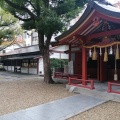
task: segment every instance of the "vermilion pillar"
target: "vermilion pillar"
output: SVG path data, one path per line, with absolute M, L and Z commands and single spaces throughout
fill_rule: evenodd
M 87 51 L 83 46 L 82 51 L 82 81 L 83 79 L 82 84 L 85 85 L 86 84 L 85 80 L 87 80 Z

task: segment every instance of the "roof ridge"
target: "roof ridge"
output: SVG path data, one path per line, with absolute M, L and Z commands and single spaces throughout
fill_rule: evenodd
M 114 6 L 114 5 L 109 2 L 110 1 L 104 0 L 98 0 L 99 3 L 103 3 L 102 4 Z M 96 1 L 97 1 L 97 0 L 93 0 Z

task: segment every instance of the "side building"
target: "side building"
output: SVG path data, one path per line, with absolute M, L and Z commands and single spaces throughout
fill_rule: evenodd
M 17 48 L 12 51 L 6 52 L 7 53 L 2 53 L 0 54 L 1 60 L 2 64 L 3 62 L 4 67 L 7 71 L 18 72 L 30 74 L 33 74 L 44 75 L 44 70 L 43 59 L 40 52 L 38 45 L 38 44 L 30 46 L 29 46 Z M 65 50 L 64 51 L 69 47 L 67 46 L 57 46 L 59 47 L 54 47 L 50 48 L 50 58 L 64 59 L 68 59 L 68 55 L 61 51 Z

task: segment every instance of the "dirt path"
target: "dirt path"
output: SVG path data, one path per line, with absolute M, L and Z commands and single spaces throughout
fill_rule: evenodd
M 84 112 L 73 117 L 67 120 L 120 120 L 120 103 L 111 101 L 104 103 L 96 107 Z
M 70 96 L 75 95 L 74 93 L 69 93 L 65 88 L 65 84 L 54 84 L 50 85 L 44 84 L 42 78 L 29 78 L 22 80 L 5 80 L 4 77 L 0 77 L 0 115 L 6 114 L 9 113 L 23 109 L 28 108 L 33 106 L 37 106 L 37 105 L 45 103 L 59 99 Z

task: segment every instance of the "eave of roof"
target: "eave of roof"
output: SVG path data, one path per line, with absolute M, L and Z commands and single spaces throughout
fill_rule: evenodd
M 39 46 L 37 45 L 32 45 L 34 46 L 29 46 L 18 48 L 12 51 L 5 53 L 1 54 L 0 56 L 14 55 L 19 54 L 30 53 L 35 52 L 39 52 L 40 50 L 39 51 Z
M 83 24 L 83 22 L 87 19 L 85 18 L 89 18 L 88 17 L 93 11 L 93 14 L 95 10 L 96 11 L 103 14 L 107 16 L 111 16 L 111 17 L 116 19 L 120 19 L 120 9 L 113 7 L 115 6 L 107 5 L 103 4 L 96 1 L 90 1 L 88 4 L 86 9 L 82 16 L 80 18 L 70 29 L 59 36 L 55 38 L 58 42 L 59 41 L 63 39 L 68 36 L 74 31 L 82 24 Z
M 83 22 L 86 18 L 91 12 L 93 9 L 88 5 L 85 11 L 82 16 L 83 17 L 79 17 L 81 18 L 68 30 L 59 36 L 54 39 L 58 41 L 59 40 L 73 31 L 81 24 L 83 23 Z
M 31 55 L 29 56 L 20 56 L 16 57 L 6 58 L 6 60 L 17 60 L 26 59 L 35 58 L 33 59 L 40 57 L 40 55 Z

